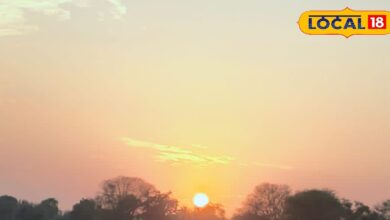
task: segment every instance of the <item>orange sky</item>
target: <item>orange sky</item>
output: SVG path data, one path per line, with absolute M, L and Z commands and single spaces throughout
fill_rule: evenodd
M 58 198 L 62 207 L 68 209 L 81 198 L 94 196 L 102 180 L 120 175 L 142 177 L 164 191 L 171 191 L 184 204 L 189 204 L 194 193 L 201 191 L 208 193 L 212 202 L 222 203 L 231 213 L 257 183 L 268 182 L 288 184 L 296 190 L 315 187 L 335 189 L 342 196 L 372 204 L 390 197 L 389 149 L 390 139 L 390 103 L 389 48 L 388 37 L 353 37 L 347 40 L 342 37 L 314 37 L 302 35 L 295 23 L 301 12 L 311 9 L 342 9 L 347 5 L 354 9 L 375 9 L 390 10 L 383 0 L 375 3 L 364 1 L 291 2 L 281 1 L 187 1 L 170 0 L 166 2 L 109 0 L 98 3 L 86 0 L 45 0 L 39 4 L 33 1 L 7 0 L 0 4 L 0 192 L 35 201 L 51 196 Z

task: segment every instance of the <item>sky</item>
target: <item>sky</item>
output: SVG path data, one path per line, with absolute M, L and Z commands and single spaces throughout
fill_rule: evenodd
M 195 192 L 206 192 L 212 202 L 223 204 L 230 214 L 235 210 L 256 185 L 264 182 L 287 184 L 295 190 L 311 188 L 331 188 L 341 196 L 373 205 L 390 197 L 390 159 L 390 69 L 389 36 L 354 36 L 348 39 L 341 36 L 308 36 L 300 32 L 297 23 L 300 14 L 307 10 L 341 10 L 347 6 L 357 10 L 390 10 L 387 0 L 319 1 L 200 0 L 196 1 L 169 0 L 165 1 L 149 0 L 0 0 L 0 194 L 8 194 L 33 201 L 55 196 L 63 209 L 69 209 L 81 198 L 94 197 L 102 181 L 119 175 L 141 177 L 163 191 L 172 191 L 182 204 L 189 205 Z

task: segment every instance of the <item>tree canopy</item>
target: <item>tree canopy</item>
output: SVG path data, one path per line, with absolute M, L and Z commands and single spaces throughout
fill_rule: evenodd
M 254 191 L 248 196 L 243 204 L 243 207 L 239 209 L 238 213 L 234 216 L 234 220 L 247 219 L 276 220 L 281 219 L 284 214 L 285 205 L 286 201 L 289 196 L 291 191 L 289 187 L 285 185 L 280 185 L 265 183 L 255 187 Z
M 101 188 L 94 198 L 82 199 L 69 211 L 61 212 L 58 206 L 58 201 L 52 197 L 37 203 L 33 203 L 17 199 L 9 195 L 0 196 L 0 220 L 227 220 L 226 213 L 222 205 L 216 204 L 209 204 L 203 208 L 191 208 L 180 206 L 177 200 L 173 198 L 170 192 L 160 192 L 151 184 L 139 178 L 121 176 L 103 181 Z M 265 183 L 256 186 L 243 202 L 241 206 L 233 216 L 231 220 L 390 220 L 390 200 L 383 202 L 372 208 L 360 202 L 340 199 L 333 191 L 313 189 L 292 193 L 289 186 Z

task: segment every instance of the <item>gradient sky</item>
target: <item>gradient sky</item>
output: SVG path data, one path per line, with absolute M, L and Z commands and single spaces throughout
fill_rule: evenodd
M 62 208 L 68 209 L 81 198 L 94 196 L 102 180 L 120 175 L 142 177 L 163 191 L 171 191 L 184 204 L 189 204 L 194 193 L 200 191 L 209 194 L 211 201 L 221 203 L 232 213 L 256 184 L 267 182 L 288 184 L 295 190 L 317 187 L 335 189 L 340 196 L 362 201 L 372 205 L 390 197 L 390 74 L 390 36 L 356 36 L 346 39 L 341 36 L 308 36 L 301 33 L 296 22 L 303 11 L 314 9 L 371 9 L 390 10 L 388 0 L 320 1 L 201 0 L 197 1 L 169 0 L 165 1 L 151 0 L 0 0 L 0 194 L 8 194 L 34 201 L 50 197 L 58 198 Z

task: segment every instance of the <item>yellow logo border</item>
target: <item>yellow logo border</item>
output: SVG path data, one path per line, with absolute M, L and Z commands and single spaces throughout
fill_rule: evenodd
M 339 10 L 312 10 L 306 11 L 301 14 L 297 23 L 299 28 L 302 33 L 309 35 L 341 35 L 347 38 L 356 35 L 385 35 L 390 34 L 390 11 L 382 10 L 354 10 L 347 7 L 345 9 Z M 329 28 L 324 30 L 314 29 L 308 29 L 308 19 L 310 15 L 317 15 L 315 16 L 326 15 L 348 17 L 348 15 L 353 16 L 359 16 L 364 17 L 363 22 L 367 27 L 368 23 L 368 19 L 367 16 L 376 15 L 386 15 L 386 24 L 385 22 L 386 28 L 384 29 L 376 29 L 352 30 L 347 30 L 345 29 L 341 30 L 337 30 L 333 28 Z

